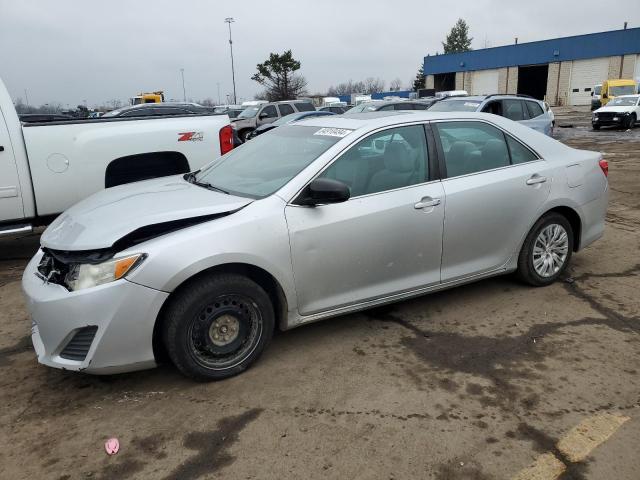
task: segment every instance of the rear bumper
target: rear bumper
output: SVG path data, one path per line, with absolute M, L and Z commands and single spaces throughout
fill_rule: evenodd
M 42 254 L 38 253 L 31 261 L 24 272 L 22 283 L 32 321 L 32 340 L 39 362 L 51 367 L 97 374 L 110 374 L 150 368 L 156 365 L 153 350 L 153 328 L 161 307 L 169 294 L 123 280 L 117 281 L 88 289 L 71 292 L 59 285 L 46 283 L 36 275 L 36 267 Z M 85 353 L 78 359 L 71 359 L 65 353 L 76 334 L 88 327 L 98 327 Z
M 607 182 L 605 190 L 600 197 L 585 204 L 581 208 L 582 231 L 580 241 L 579 250 L 583 249 L 603 236 L 605 228 L 606 215 L 608 204 L 609 191 Z

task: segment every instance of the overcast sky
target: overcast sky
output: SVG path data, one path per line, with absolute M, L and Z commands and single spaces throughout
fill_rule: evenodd
M 227 25 L 223 21 L 228 15 L 236 18 L 232 27 L 238 99 L 251 99 L 261 88 L 250 79 L 257 65 L 271 53 L 292 49 L 295 57 L 303 63 L 300 73 L 306 76 L 310 93 L 322 92 L 331 85 L 351 79 L 355 81 L 369 76 L 380 77 L 388 83 L 396 77 L 408 86 L 426 54 L 442 50 L 441 42 L 459 16 L 466 19 L 470 26 L 474 49 L 512 43 L 515 36 L 522 42 L 622 28 L 623 22 L 628 21 L 630 27 L 640 27 L 640 11 L 635 0 L 608 0 L 604 15 L 599 13 L 605 4 L 594 0 L 458 0 L 454 2 L 423 0 L 368 1 L 352 0 L 245 0 L 241 1 L 189 0 L 0 0 L 0 75 L 14 98 L 23 96 L 26 88 L 30 104 L 57 102 L 74 106 L 86 100 L 90 107 L 110 99 L 126 100 L 137 92 L 163 89 L 168 98 L 182 99 L 180 69 L 184 68 L 187 97 L 197 100 L 218 97 L 217 81 L 222 99 L 232 91 Z

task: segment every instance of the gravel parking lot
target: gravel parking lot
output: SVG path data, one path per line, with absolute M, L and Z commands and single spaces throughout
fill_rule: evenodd
M 30 341 L 30 325 L 20 289 L 22 269 L 39 244 L 37 235 L 0 242 L 0 477 L 15 479 L 191 479 L 336 478 L 379 479 L 428 478 L 440 480 L 477 479 L 637 479 L 640 421 L 640 129 L 591 131 L 587 110 L 557 109 L 557 138 L 573 147 L 603 151 L 610 164 L 610 206 L 605 238 L 575 256 L 567 280 L 542 289 L 527 288 L 510 277 L 496 278 L 383 308 L 342 317 L 278 334 L 262 359 L 246 373 L 226 381 L 201 385 L 183 378 L 170 366 L 133 374 L 97 378 L 38 366 Z M 122 443 L 119 454 L 109 457 L 104 453 L 104 440 L 115 435 Z

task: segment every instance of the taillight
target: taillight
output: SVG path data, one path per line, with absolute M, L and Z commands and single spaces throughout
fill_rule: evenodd
M 599 165 L 603 172 L 606 178 L 607 176 L 608 178 L 609 169 L 609 165 L 607 160 L 602 159 L 599 161 Z
M 230 151 L 234 148 L 233 137 L 233 129 L 229 124 L 220 129 L 219 134 L 220 151 L 222 155 Z

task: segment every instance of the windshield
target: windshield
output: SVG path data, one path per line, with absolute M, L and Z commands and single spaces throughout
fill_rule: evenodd
M 467 100 L 447 100 L 438 102 L 432 105 L 429 109 L 429 111 L 447 112 L 455 112 L 460 111 L 473 112 L 477 111 L 481 103 L 482 102 L 476 101 Z
M 594 89 L 594 94 L 596 95 L 600 95 L 601 93 L 602 85 L 596 85 Z
M 638 97 L 617 97 L 610 102 L 609 105 L 616 106 L 635 106 L 638 100 Z
M 214 189 L 222 190 L 231 194 L 256 198 L 266 197 L 277 191 L 343 137 L 349 134 L 351 130 L 292 125 L 286 125 L 271 131 L 269 135 L 258 136 L 215 161 L 197 174 L 195 180 L 199 183 L 208 184 Z
M 376 110 L 378 106 L 376 103 L 363 103 L 361 104 L 356 106 L 346 111 L 345 113 L 360 113 L 365 112 L 376 111 Z
M 256 116 L 260 108 L 259 106 L 250 106 L 252 107 L 248 107 L 239 114 L 237 118 L 252 118 Z
M 609 89 L 609 95 L 611 96 L 630 95 L 636 93 L 635 90 L 635 86 L 633 85 L 626 85 L 622 86 L 610 86 Z

